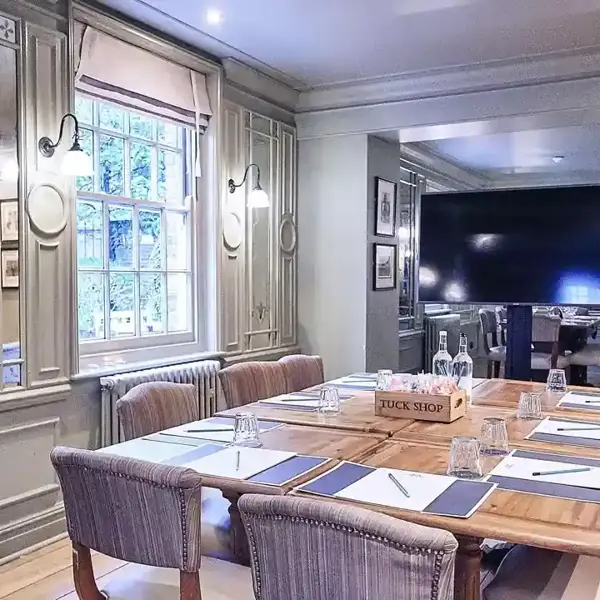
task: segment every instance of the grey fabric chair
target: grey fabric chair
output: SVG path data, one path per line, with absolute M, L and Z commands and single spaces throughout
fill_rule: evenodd
M 254 588 L 256 600 L 338 600 L 351 598 L 391 600 L 452 600 L 454 593 L 454 568 L 457 542 L 450 533 L 409 523 L 373 512 L 326 501 L 290 497 L 246 495 L 239 500 L 239 507 L 249 541 Z
M 117 402 L 116 409 L 122 426 L 124 437 L 128 440 L 148 435 L 166 429 L 194 421 L 199 420 L 199 405 L 197 389 L 192 385 L 163 382 L 148 382 L 135 386 Z
M 180 570 L 180 596 L 182 600 L 201 600 L 199 573 L 201 556 L 200 547 L 201 483 L 200 475 L 191 469 L 168 466 L 82 450 L 56 446 L 51 453 L 51 460 L 60 481 L 64 499 L 68 532 L 73 545 L 73 571 L 75 588 L 80 600 L 100 600 L 107 597 L 98 590 L 93 571 L 90 549 L 129 562 L 158 567 L 174 568 Z
M 297 354 L 283 357 L 278 361 L 282 366 L 287 384 L 287 392 L 292 393 L 324 383 L 324 375 L 323 362 L 321 356 L 310 356 Z
M 487 377 L 499 377 L 501 364 L 506 362 L 506 347 L 498 342 L 498 323 L 495 311 L 490 309 L 480 309 L 479 314 L 481 329 L 485 352 L 487 357 Z
M 559 339 L 561 322 L 561 318 L 552 314 L 542 314 L 536 313 L 533 315 L 532 328 L 532 341 L 534 345 L 541 345 L 547 347 L 549 351 L 539 351 L 536 349 L 531 356 L 531 368 L 535 370 L 547 370 L 557 368 L 566 369 L 570 366 L 571 357 L 559 354 Z

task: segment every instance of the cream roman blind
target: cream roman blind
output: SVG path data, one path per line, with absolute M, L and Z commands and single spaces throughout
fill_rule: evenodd
M 87 26 L 75 32 L 81 32 L 80 59 L 75 78 L 76 89 L 80 91 L 105 100 L 113 101 L 131 109 L 138 110 L 185 125 L 194 127 L 199 133 L 203 133 L 212 114 L 204 75 L 196 72 Z

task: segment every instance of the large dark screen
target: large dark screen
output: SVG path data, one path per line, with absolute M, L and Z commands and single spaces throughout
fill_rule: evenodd
M 421 201 L 419 300 L 424 302 L 477 303 L 600 304 L 600 187 L 569 187 L 462 193 L 424 194 Z

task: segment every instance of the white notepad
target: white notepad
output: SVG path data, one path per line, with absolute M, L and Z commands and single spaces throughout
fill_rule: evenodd
M 204 475 L 210 475 L 236 479 L 246 479 L 263 471 L 279 464 L 295 456 L 295 453 L 257 448 L 235 447 L 228 447 L 223 450 L 185 464 L 184 466 L 192 469 Z M 238 450 L 240 454 L 239 471 L 236 467 Z
M 197 439 L 227 443 L 233 442 L 235 420 L 231 419 L 229 424 L 216 423 L 206 420 L 189 423 L 162 431 L 159 433 L 167 436 L 176 436 L 186 438 Z M 207 431 L 199 433 L 187 432 L 195 429 L 209 429 L 215 431 Z M 261 433 L 266 430 L 261 427 L 259 422 L 259 428 Z M 271 423 L 267 430 L 270 430 L 274 428 Z
M 579 423 L 575 421 L 568 421 L 554 420 L 550 418 L 546 418 L 534 428 L 532 432 L 525 437 L 528 439 L 536 433 L 552 434 L 567 437 L 582 438 L 600 440 L 600 423 L 593 425 L 586 423 Z M 558 431 L 562 428 L 568 429 L 574 428 L 577 430 L 569 431 Z
M 343 377 L 328 382 L 324 385 L 327 386 L 329 385 L 334 386 L 338 385 L 345 386 L 349 386 L 352 388 L 363 388 L 366 390 L 373 390 L 376 384 L 375 380 L 369 380 L 367 381 L 354 379 L 352 378 Z
M 558 403 L 558 407 L 566 403 L 580 405 L 587 408 L 600 407 L 600 394 L 579 394 L 576 392 L 569 392 L 564 395 Z M 589 400 L 596 400 L 597 402 L 590 403 Z
M 259 401 L 259 404 L 265 404 L 279 406 L 291 407 L 296 406 L 310 408 L 318 408 L 319 404 L 319 397 L 307 397 L 306 395 L 298 394 L 286 394 Z
M 499 476 L 530 480 L 540 483 L 551 483 L 572 485 L 580 487 L 600 488 L 600 468 L 590 467 L 581 464 L 558 462 L 547 460 L 541 460 L 529 458 L 517 457 L 511 453 L 489 473 L 487 479 L 492 476 Z M 550 475 L 533 476 L 533 472 L 564 471 L 579 468 L 590 468 L 590 470 L 578 473 L 569 473 Z
M 156 442 L 139 438 L 118 444 L 100 449 L 96 452 L 119 455 L 123 457 L 154 462 L 161 462 L 182 455 L 195 449 L 193 445 L 187 446 L 187 445 Z

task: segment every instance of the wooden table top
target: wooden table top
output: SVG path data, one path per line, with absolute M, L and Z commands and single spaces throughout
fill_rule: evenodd
M 393 434 L 414 421 L 410 419 L 392 419 L 387 417 L 375 415 L 374 410 L 375 403 L 374 392 L 366 391 L 358 391 L 353 397 L 341 402 L 342 411 L 338 414 L 332 415 L 324 415 L 316 411 L 309 411 L 295 410 L 288 408 L 277 408 L 276 406 L 263 404 L 259 402 L 249 404 L 241 408 L 236 408 L 218 412 L 217 416 L 232 416 L 240 412 L 253 412 L 259 419 L 316 427 L 322 427 L 355 432 L 379 433 L 387 435 Z M 354 393 L 349 390 L 343 389 L 344 393 Z
M 480 508 L 468 519 L 452 518 L 395 509 L 390 507 L 361 505 L 365 508 L 424 525 L 442 528 L 458 535 L 480 538 L 491 538 L 573 553 L 600 556 L 600 504 L 560 499 L 516 492 L 496 490 Z M 445 474 L 448 462 L 448 445 L 433 445 L 425 443 L 390 440 L 381 444 L 367 457 L 359 461 L 365 465 L 417 471 L 429 473 Z M 487 473 L 500 459 L 495 458 L 484 461 L 484 469 Z M 310 495 L 303 492 L 291 492 L 295 495 Z

